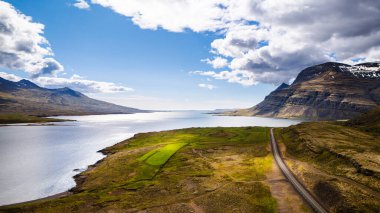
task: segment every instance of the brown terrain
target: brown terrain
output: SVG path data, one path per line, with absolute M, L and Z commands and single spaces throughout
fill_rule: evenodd
M 142 110 L 121 106 L 90 98 L 83 94 L 66 87 L 57 89 L 49 89 L 43 88 L 27 80 L 22 80 L 18 82 L 9 81 L 2 78 L 0 78 L 0 114 L 22 114 L 40 116 L 69 115 L 79 115 L 102 114 L 118 114 L 142 112 Z
M 253 107 L 248 109 L 234 111 L 226 114 L 233 115 L 246 115 L 285 118 L 298 118 L 316 120 L 326 120 L 347 119 L 352 118 L 373 108 L 380 104 L 380 68 L 379 63 L 370 63 L 353 66 L 337 63 L 331 62 L 307 68 L 302 71 L 291 85 L 283 84 L 267 96 L 264 101 Z
M 276 140 L 285 145 L 287 150 L 283 154 L 289 167 L 297 177 L 316 198 L 331 212 L 380 212 L 380 127 L 380 106 L 359 117 L 346 122 L 308 122 L 282 129 L 277 129 Z

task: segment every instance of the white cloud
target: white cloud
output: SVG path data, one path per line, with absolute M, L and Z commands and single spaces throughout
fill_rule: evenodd
M 22 78 L 16 75 L 3 72 L 0 72 L 0 77 L 10 81 L 14 81 L 14 82 L 22 80 Z
M 87 2 L 86 0 L 77 0 L 76 3 L 75 3 L 72 5 L 80 9 L 89 9 L 90 7 L 90 6 Z
M 210 31 L 219 31 L 224 37 L 214 40 L 211 44 L 211 52 L 215 54 L 215 58 L 231 58 L 228 65 L 229 69 L 215 74 L 216 78 L 247 85 L 252 85 L 258 82 L 278 84 L 282 81 L 286 82 L 292 78 L 302 69 L 308 66 L 331 60 L 335 60 L 343 62 L 356 58 L 361 58 L 365 61 L 380 60 L 380 1 L 376 0 L 359 1 L 355 0 L 338 0 L 334 1 L 322 0 L 318 1 L 310 0 L 297 1 L 291 0 L 254 0 L 160 0 L 92 0 L 92 3 L 98 4 L 111 9 L 120 14 L 130 17 L 134 23 L 144 29 L 156 29 L 160 27 L 173 32 L 179 32 L 189 29 L 195 32 Z M 222 67 L 214 60 L 206 59 L 215 69 Z
M 131 91 L 134 90 L 127 87 L 114 84 L 115 83 L 88 80 L 78 75 L 74 75 L 70 78 L 57 77 L 57 74 L 64 70 L 63 66 L 52 57 L 54 56 L 49 43 L 43 35 L 44 31 L 44 25 L 42 24 L 33 22 L 31 17 L 26 16 L 17 10 L 10 4 L 0 0 L 0 67 L 4 67 L 13 70 L 20 70 L 28 73 L 33 82 L 41 86 L 50 88 L 69 87 L 75 90 L 86 93 L 107 93 Z M 3 72 L 0 72 L 0 77 L 13 81 L 18 81 L 23 79 L 15 75 Z M 73 5 L 84 9 L 88 6 L 87 2 L 82 0 Z
M 190 72 L 194 74 L 199 74 L 199 75 L 211 77 L 220 80 L 226 80 L 231 83 L 236 83 L 240 84 L 244 86 L 249 86 L 256 85 L 258 82 L 256 80 L 255 74 L 251 72 L 242 70 L 235 70 L 231 71 L 223 71 L 219 72 L 211 71 L 198 71 Z
M 25 71 L 34 76 L 45 75 L 54 75 L 63 70 L 63 66 L 53 58 L 54 55 L 46 38 L 42 36 L 44 29 L 44 25 L 42 24 L 33 22 L 31 17 L 26 16 L 18 11 L 10 4 L 1 0 L 0 2 L 0 66 L 3 67 L 14 70 L 20 70 Z
M 124 86 L 116 85 L 115 83 L 98 81 L 88 80 L 81 76 L 75 74 L 69 78 L 65 78 L 44 76 L 36 77 L 38 78 L 26 79 L 33 82 L 42 87 L 51 88 L 57 88 L 68 87 L 74 90 L 85 93 L 107 93 L 107 94 L 111 93 L 128 92 L 133 91 L 133 89 Z M 0 72 L 0 77 L 8 80 L 16 82 L 24 79 L 16 75 L 3 72 Z
M 92 0 L 92 4 L 97 4 L 109 8 L 118 13 L 132 18 L 132 21 L 143 29 L 156 29 L 159 27 L 174 32 L 181 32 L 186 29 L 190 29 L 196 32 L 207 31 L 212 31 L 223 28 L 226 23 L 222 19 L 224 16 L 224 10 L 220 0 L 180 0 L 182 1 L 174 0 L 159 0 L 161 1 L 153 0 Z
M 200 60 L 208 64 L 212 65 L 213 68 L 216 69 L 222 68 L 228 66 L 228 64 L 229 64 L 227 59 L 220 57 L 216 57 L 212 60 L 208 59 L 209 58 Z
M 280 74 L 271 72 L 267 72 L 257 73 L 246 70 L 236 70 L 228 71 L 226 70 L 224 71 L 217 72 L 213 71 L 193 71 L 189 73 L 194 74 L 195 74 L 214 78 L 218 80 L 225 80 L 230 83 L 235 83 L 240 84 L 244 86 L 249 86 L 256 85 L 261 82 L 262 83 L 266 83 L 270 84 L 274 82 L 277 84 L 284 82 L 289 82 L 288 76 L 287 74 L 289 73 L 282 73 Z
M 68 87 L 75 90 L 85 93 L 107 93 L 122 92 L 126 92 L 133 91 L 133 89 L 124 86 L 116 85 L 115 83 L 98 81 L 88 80 L 78 75 L 74 75 L 70 78 L 48 77 L 44 76 L 33 79 L 33 83 L 34 82 L 43 87 L 51 88 L 55 88 Z
M 216 88 L 214 85 L 210 84 L 206 84 L 200 83 L 202 84 L 198 84 L 198 87 L 203 88 L 210 90 L 212 90 Z
M 91 0 L 91 4 L 98 4 L 130 18 L 137 25 L 143 29 L 155 29 L 160 28 L 174 32 L 182 32 L 187 29 L 197 32 L 218 32 L 222 37 L 214 40 L 210 45 L 213 58 L 204 60 L 215 69 L 225 68 L 227 69 L 207 76 L 247 86 L 256 84 L 260 82 L 276 84 L 289 81 L 302 69 L 311 65 L 331 60 L 336 60 L 342 62 L 349 62 L 355 58 L 362 58 L 362 61 L 378 61 L 380 57 L 380 1 L 376 0 L 359 1 L 355 0 L 318 1 L 310 0 L 297 1 L 291 0 L 256 0 L 159 0 Z M 0 0 L 0 66 L 12 69 L 24 70 L 36 77 L 43 75 L 54 74 L 64 69 L 53 57 L 53 53 L 47 40 L 42 36 L 44 25 L 32 22 L 32 18 L 17 12 L 10 4 Z M 85 7 L 89 6 L 86 0 L 79 0 L 75 3 Z M 205 71 L 197 74 L 210 72 Z

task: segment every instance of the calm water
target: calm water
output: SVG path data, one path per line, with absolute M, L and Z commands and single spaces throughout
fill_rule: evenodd
M 298 123 L 300 121 L 279 119 L 251 117 L 236 117 L 214 116 L 197 112 L 157 112 L 126 115 L 104 115 L 60 117 L 77 120 L 77 122 L 71 122 L 59 123 L 60 126 L 8 126 L 0 127 L 0 205 L 26 201 L 40 198 L 66 191 L 76 185 L 72 177 L 79 172 L 73 169 L 84 169 L 105 156 L 96 152 L 99 150 L 131 137 L 136 133 L 192 127 L 235 126 L 264 126 L 283 127 Z

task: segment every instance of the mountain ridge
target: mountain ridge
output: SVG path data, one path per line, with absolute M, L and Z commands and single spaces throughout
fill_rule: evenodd
M 248 109 L 239 110 L 228 113 L 230 115 L 243 115 L 284 118 L 297 118 L 315 120 L 326 120 L 349 119 L 380 105 L 380 63 L 375 62 L 371 63 L 364 63 L 353 66 L 341 63 L 331 62 L 325 63 L 309 67 L 301 71 L 290 86 L 282 85 L 272 92 L 260 103 L 255 106 Z
M 0 77 L 0 114 L 5 114 L 20 113 L 29 115 L 42 116 L 71 115 L 109 114 L 127 114 L 139 112 L 148 112 L 134 108 L 126 107 L 102 101 L 93 99 L 79 92 L 67 87 L 55 89 L 50 89 L 41 87 L 30 81 L 25 79 L 16 82 L 10 81 Z

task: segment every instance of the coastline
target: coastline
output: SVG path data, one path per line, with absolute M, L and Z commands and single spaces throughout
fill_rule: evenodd
M 103 158 L 94 163 L 95 164 L 88 165 L 86 169 L 77 174 L 72 177 L 73 178 L 75 182 L 75 186 L 65 192 L 70 193 L 72 194 L 75 193 L 80 192 L 79 188 L 85 181 L 87 177 L 88 176 L 83 175 L 85 172 L 90 171 L 94 169 L 106 159 L 109 155 L 113 154 L 113 153 L 106 150 L 107 149 L 125 141 L 129 140 L 127 139 L 124 140 L 119 142 L 113 145 L 102 149 L 97 151 L 98 152 L 104 155 Z M 69 195 L 71 194 L 66 194 L 66 196 Z M 133 138 L 132 136 L 131 138 Z
M 116 143 L 112 145 L 102 148 L 102 146 L 99 150 L 95 151 L 104 155 L 103 157 L 94 163 L 83 167 L 87 168 L 84 170 L 82 170 L 78 173 L 70 177 L 71 179 L 72 177 L 75 182 L 75 186 L 63 192 L 45 197 L 40 198 L 23 202 L 7 204 L 0 207 L 17 205 L 25 203 L 30 203 L 38 201 L 43 200 L 53 199 L 57 197 L 64 197 L 73 193 L 79 192 L 80 188 L 82 185 L 86 180 L 87 176 L 85 173 L 94 169 L 105 160 L 108 156 L 113 154 L 115 150 L 116 151 L 119 144 L 124 144 L 123 142 L 130 139 L 139 134 L 145 134 L 146 132 L 144 133 L 138 133 L 133 136 L 130 138 L 119 138 L 119 142 Z M 178 128 L 180 129 L 177 129 L 163 130 L 166 131 L 180 130 L 184 128 Z M 149 131 L 152 132 L 157 132 L 155 131 Z M 44 125 L 46 124 L 42 124 L 40 125 Z
M 251 117 L 266 118 L 270 118 L 284 120 L 294 120 L 304 122 L 310 122 L 314 121 L 312 119 L 296 117 L 275 117 L 269 116 L 257 115 L 253 115 L 245 114 L 247 115 L 242 114 L 238 114 L 220 113 L 205 113 L 203 114 L 208 114 L 214 116 L 220 116 L 237 117 Z
M 72 195 L 73 193 L 69 191 L 64 191 L 66 192 L 63 192 L 52 195 L 45 197 L 32 200 L 21 202 L 8 204 L 2 205 L 0 205 L 0 208 L 9 207 L 16 205 L 20 205 L 27 204 L 35 202 L 48 200 L 51 199 L 65 197 L 69 195 Z
M 107 115 L 124 114 L 129 115 L 127 114 L 148 113 L 152 113 L 157 112 L 159 111 L 147 110 L 141 110 L 137 112 L 123 113 L 74 113 L 52 114 L 43 114 L 31 115 L 20 113 L 8 113 L 4 114 L 0 113 L 0 126 L 7 125 L 22 125 L 29 126 L 34 124 L 35 125 L 53 125 L 50 123 L 59 122 L 65 122 L 76 121 L 76 120 L 60 118 L 57 117 L 66 116 L 80 116 L 103 115 Z
M 86 172 L 94 169 L 101 163 L 110 155 L 114 153 L 108 152 L 105 150 L 129 139 L 124 140 L 113 145 L 97 151 L 98 152 L 104 155 L 103 158 L 94 163 L 95 164 L 88 165 L 86 169 L 77 174 L 71 177 L 73 178 L 75 182 L 75 186 L 63 192 L 62 192 L 45 197 L 40 198 L 27 201 L 20 202 L 2 205 L 0 205 L 0 208 L 5 207 L 10 207 L 16 205 L 20 205 L 27 204 L 40 201 L 46 201 L 51 199 L 60 198 L 75 194 L 75 193 L 80 192 L 78 189 L 85 180 L 86 176 L 82 174 Z
M 103 158 L 94 163 L 95 164 L 88 165 L 86 169 L 77 174 L 71 177 L 73 178 L 75 182 L 75 186 L 63 192 L 62 192 L 45 197 L 40 198 L 32 200 L 14 203 L 2 205 L 0 205 L 0 207 L 10 207 L 10 206 L 26 204 L 41 201 L 46 201 L 52 199 L 65 197 L 80 192 L 79 187 L 80 189 L 81 185 L 86 181 L 87 176 L 83 175 L 84 172 L 90 171 L 94 169 L 100 164 L 110 155 L 116 153 L 108 149 L 110 149 L 111 148 L 129 140 L 130 139 L 141 133 L 136 134 L 130 138 L 125 139 L 113 145 L 104 148 L 97 151 L 99 153 L 104 154 Z
M 245 140 L 234 141 L 235 137 L 245 136 L 250 137 L 260 135 L 267 128 L 255 127 L 208 127 L 206 128 L 187 128 L 154 132 L 139 133 L 130 138 L 97 151 L 105 156 L 73 177 L 76 185 L 68 191 L 44 198 L 1 206 L 1 210 L 24 212 L 46 209 L 61 211 L 65 209 L 74 209 L 80 206 L 92 209 L 94 211 L 108 207 L 115 208 L 145 209 L 147 204 L 150 208 L 161 208 L 156 205 L 148 205 L 147 201 L 135 205 L 134 199 L 138 200 L 143 196 L 147 196 L 146 191 L 136 190 L 140 187 L 146 186 L 160 195 L 165 191 L 163 199 L 171 199 L 173 193 L 182 197 L 210 208 L 220 208 L 212 202 L 201 203 L 205 200 L 198 196 L 212 196 L 216 194 L 234 196 L 239 190 L 242 184 L 250 189 L 257 189 L 257 193 L 251 194 L 244 190 L 244 199 L 253 200 L 262 200 L 263 193 L 270 202 L 264 207 L 270 209 L 275 208 L 275 200 L 271 195 L 268 187 L 264 184 L 266 176 L 262 174 L 264 168 L 262 164 L 268 163 L 270 159 L 266 157 L 268 152 L 264 137 L 256 137 L 255 142 L 248 145 Z M 168 142 L 176 143 L 180 140 L 189 140 L 190 145 L 180 152 L 180 156 L 175 155 L 175 160 L 170 163 L 165 171 L 173 174 L 168 178 L 159 177 L 158 181 L 163 184 L 154 185 L 151 179 L 140 175 L 139 171 L 145 171 L 145 166 L 137 158 L 149 152 L 153 148 L 166 146 Z M 232 175 L 240 173 L 237 169 L 232 171 L 222 167 L 209 167 L 199 154 L 218 159 L 227 154 L 234 155 L 243 151 L 245 146 L 253 150 L 248 154 L 255 157 L 256 161 L 261 162 L 255 170 L 247 170 L 244 177 Z M 203 184 L 194 185 L 194 190 L 186 187 L 165 188 L 173 181 L 177 181 L 176 175 L 185 176 L 196 182 L 202 180 L 206 185 L 212 179 L 213 184 L 205 188 Z M 196 168 L 191 169 L 182 167 L 177 168 L 177 164 L 183 164 L 183 156 L 190 160 Z M 184 203 L 180 198 L 172 208 L 192 208 L 191 203 Z M 261 204 L 248 205 L 245 201 L 242 208 L 264 208 Z M 244 159 L 232 157 L 227 162 L 232 165 Z M 225 171 L 232 174 L 231 178 L 211 174 L 220 174 Z M 116 173 L 107 166 L 110 162 L 115 163 Z M 128 156 L 129 161 L 122 161 L 118 160 L 120 156 Z M 96 188 L 99 183 L 107 183 L 104 188 Z M 136 193 L 136 196 L 126 200 L 130 193 Z M 237 147 L 228 145 L 232 142 L 239 143 Z M 224 181 L 221 185 L 213 179 Z M 129 202 L 131 206 L 126 207 L 124 202 Z M 225 139 L 226 134 L 234 137 Z M 142 178 L 140 182 L 133 179 Z M 251 178 L 258 180 L 252 183 Z M 123 165 L 122 171 L 118 165 Z M 131 174 L 125 177 L 125 172 Z M 221 205 L 225 203 L 218 199 Z M 126 177 L 129 182 L 124 183 Z M 137 168 L 134 163 L 140 164 Z M 243 168 L 248 169 L 244 163 Z M 248 156 L 242 156 L 245 160 Z M 152 171 L 157 172 L 155 167 Z M 195 136 L 200 138 L 200 142 Z M 110 169 L 110 173 L 105 173 Z M 118 206 L 110 207 L 114 204 Z M 161 199 L 156 201 L 160 203 Z M 128 192 L 126 194 L 120 192 Z
M 77 120 L 66 120 L 68 121 L 54 122 L 38 123 L 22 123 L 6 124 L 0 124 L 0 127 L 13 126 L 74 126 L 72 125 L 58 124 L 56 123 L 70 122 L 74 122 Z

